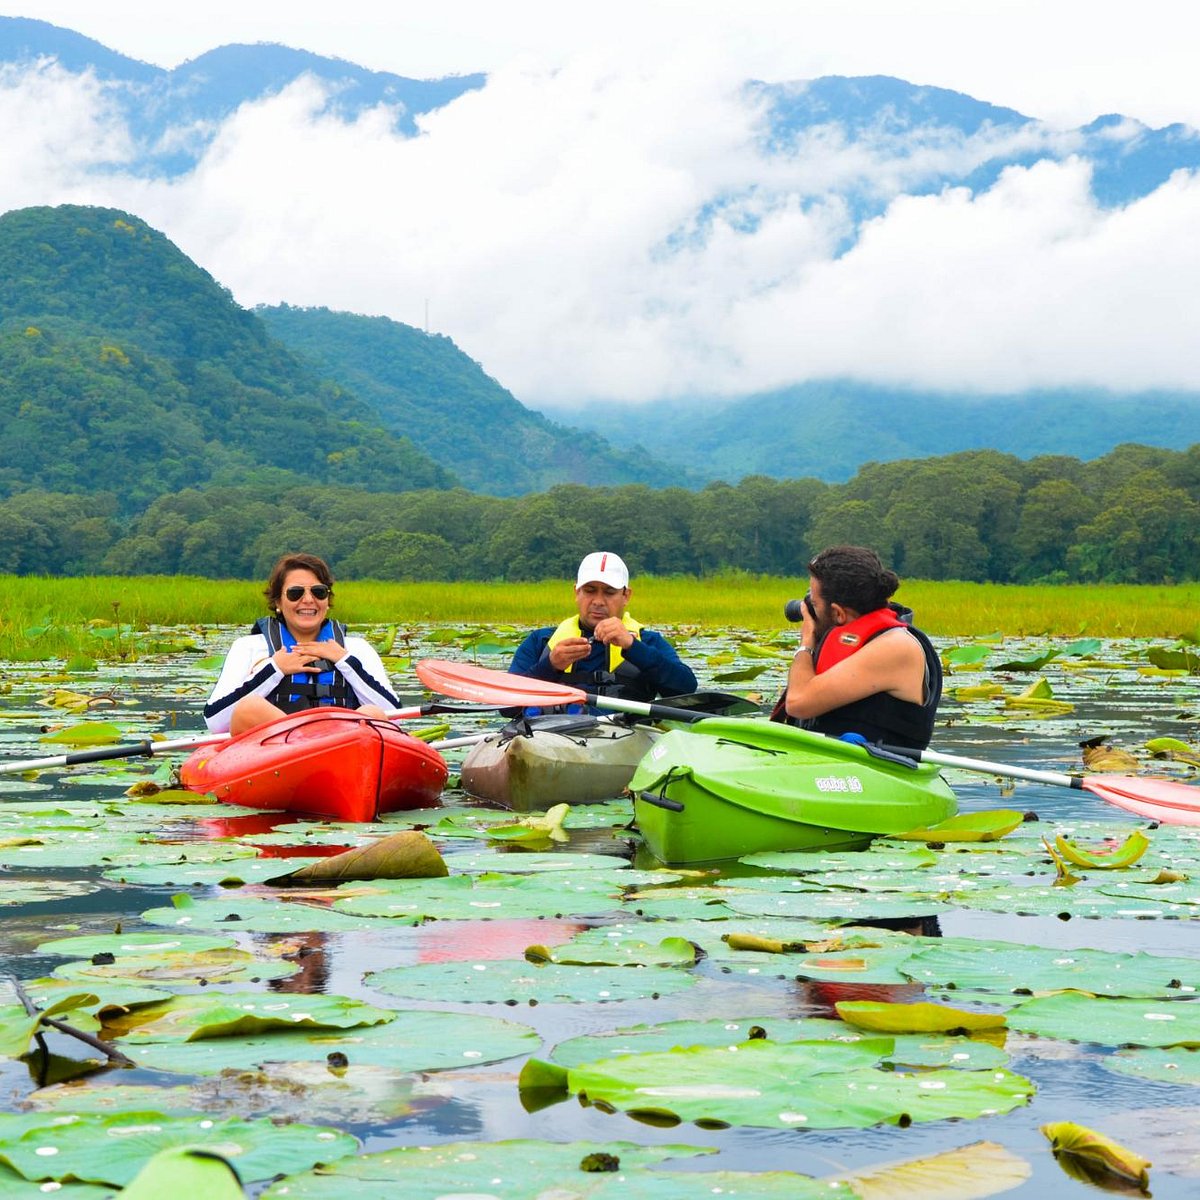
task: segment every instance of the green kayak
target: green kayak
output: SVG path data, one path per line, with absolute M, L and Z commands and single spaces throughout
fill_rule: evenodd
M 945 820 L 957 812 L 956 798 L 933 764 L 915 765 L 874 757 L 861 747 L 793 727 L 753 719 L 715 718 L 664 734 L 641 760 L 628 786 L 634 797 L 635 822 L 649 850 L 665 864 L 684 864 L 726 859 L 766 850 L 824 850 L 861 848 L 877 835 L 906 832 Z

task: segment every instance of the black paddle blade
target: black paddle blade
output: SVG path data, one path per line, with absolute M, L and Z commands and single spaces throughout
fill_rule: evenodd
M 761 706 L 743 697 L 728 693 L 709 690 L 661 698 L 657 703 L 675 708 L 712 716 L 728 716 L 761 715 L 764 711 Z

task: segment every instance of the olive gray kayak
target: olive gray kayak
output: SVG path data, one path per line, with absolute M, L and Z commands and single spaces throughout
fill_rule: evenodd
M 543 811 L 559 803 L 586 804 L 621 796 L 638 763 L 661 735 L 658 731 L 641 725 L 631 726 L 602 717 L 553 715 L 519 719 L 471 749 L 461 768 L 461 786 L 470 796 L 518 811 Z

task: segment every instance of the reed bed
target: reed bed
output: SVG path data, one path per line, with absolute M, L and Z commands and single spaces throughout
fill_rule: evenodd
M 261 581 L 216 580 L 178 576 L 60 578 L 33 576 L 3 577 L 4 606 L 0 618 L 0 658 L 47 659 L 83 654 L 106 657 L 129 642 L 99 642 L 93 631 L 117 625 L 133 634 L 158 626 L 250 625 L 264 610 Z M 914 608 L 920 626 L 942 637 L 1030 636 L 1083 636 L 1161 638 L 1200 641 L 1200 583 L 1171 586 L 1028 586 L 916 581 L 904 583 L 896 598 Z M 336 585 L 336 612 L 350 624 L 423 624 L 441 622 L 524 628 L 556 621 L 571 610 L 570 581 L 554 580 L 531 583 L 445 582 L 413 583 L 350 581 Z M 808 581 L 737 573 L 702 579 L 677 577 L 635 579 L 631 612 L 653 625 L 769 631 L 788 628 L 782 612 L 785 601 L 803 595 Z

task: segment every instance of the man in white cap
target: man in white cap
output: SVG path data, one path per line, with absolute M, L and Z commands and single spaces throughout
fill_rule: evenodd
M 576 613 L 557 624 L 532 631 L 517 650 L 509 669 L 511 673 L 562 683 L 626 699 L 649 701 L 665 695 L 680 695 L 697 690 L 697 679 L 666 638 L 636 621 L 626 611 L 631 595 L 628 570 L 623 560 L 613 552 L 599 551 L 588 554 L 579 565 L 575 590 Z

